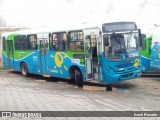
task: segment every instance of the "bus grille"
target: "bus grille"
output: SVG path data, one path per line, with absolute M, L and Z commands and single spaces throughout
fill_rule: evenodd
M 134 74 L 132 73 L 124 75 L 121 75 L 122 78 L 127 78 L 132 76 Z
M 116 68 L 124 68 L 133 66 L 133 64 L 131 63 L 124 63 L 126 64 L 114 65 Z
M 135 66 L 134 68 L 133 64 L 129 63 L 125 63 L 127 64 L 114 65 L 114 67 L 118 68 L 118 69 L 117 73 L 122 74 L 127 72 L 131 72 L 135 70 Z M 120 68 L 125 68 L 121 70 Z

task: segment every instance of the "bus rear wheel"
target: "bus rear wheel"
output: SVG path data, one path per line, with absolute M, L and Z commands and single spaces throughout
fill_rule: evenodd
M 76 69 L 75 72 L 75 80 L 78 87 L 83 87 L 83 81 L 82 76 L 80 71 Z
M 26 77 L 27 77 L 29 73 L 28 74 L 28 69 L 26 64 L 24 63 L 22 63 L 21 66 L 21 74 Z

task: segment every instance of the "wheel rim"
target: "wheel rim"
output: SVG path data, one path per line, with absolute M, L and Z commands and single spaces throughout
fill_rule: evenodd
M 26 73 L 26 68 L 23 64 L 22 66 L 22 74 L 25 75 Z

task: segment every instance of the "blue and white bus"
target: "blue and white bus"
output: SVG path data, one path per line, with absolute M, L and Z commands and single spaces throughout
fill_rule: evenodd
M 91 27 L 77 27 L 61 29 L 53 29 L 31 30 L 25 30 L 11 33 L 7 33 L 2 35 L 2 48 L 3 46 L 2 54 L 3 64 L 4 68 L 9 69 L 13 69 L 22 73 L 22 75 L 27 76 L 31 73 L 50 77 L 55 77 L 69 79 L 69 81 L 75 81 L 79 87 L 83 87 L 83 82 L 86 81 L 96 82 L 102 84 L 108 85 L 107 89 L 111 89 L 110 84 L 136 78 L 141 76 L 142 67 L 140 58 L 139 43 L 141 39 L 139 31 L 135 22 L 111 22 L 109 23 L 103 23 L 103 24 Z

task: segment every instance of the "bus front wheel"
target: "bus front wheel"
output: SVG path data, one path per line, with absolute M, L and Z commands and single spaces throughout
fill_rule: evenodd
M 110 84 L 109 83 L 106 87 L 106 91 L 112 91 L 112 85 Z
M 83 81 L 81 73 L 79 70 L 75 70 L 75 80 L 78 87 L 83 87 Z
M 24 63 L 22 63 L 21 66 L 21 71 L 22 75 L 27 77 L 28 75 L 28 69 L 26 64 Z

